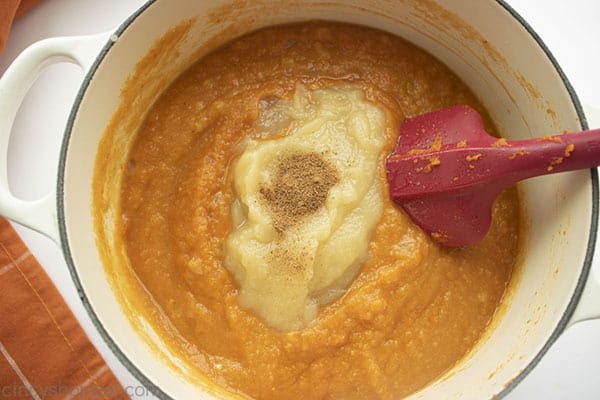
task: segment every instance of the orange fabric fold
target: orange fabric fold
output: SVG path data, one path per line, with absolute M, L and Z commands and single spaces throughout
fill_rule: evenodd
M 0 216 L 0 399 L 108 399 L 127 399 L 127 394 L 81 327 L 52 281 L 7 220 Z M 37 4 L 41 0 L 0 0 L 0 56 L 4 46 L 13 20 Z
M 124 390 L 86 335 L 60 294 L 38 262 L 32 255 L 7 220 L 0 218 L 0 399 L 59 399 L 74 398 L 97 399 L 113 399 L 128 398 Z
M 22 15 L 28 11 L 42 0 L 0 0 L 0 54 L 1 54 L 5 46 L 14 19 Z
M 16 13 L 16 18 L 17 18 L 24 14 L 31 9 L 36 5 L 42 1 L 40 0 L 27 0 L 15 1 L 13 0 L 13 2 L 19 3 L 18 6 Z

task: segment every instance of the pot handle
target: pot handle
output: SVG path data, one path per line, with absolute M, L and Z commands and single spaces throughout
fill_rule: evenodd
M 25 96 L 32 85 L 46 66 L 59 62 L 69 62 L 79 65 L 85 73 L 89 71 L 99 52 L 109 39 L 116 41 L 111 32 L 93 35 L 73 37 L 61 37 L 45 39 L 31 45 L 18 56 L 0 78 L 0 146 L 0 214 L 13 221 L 35 230 L 47 236 L 56 242 L 60 241 L 57 223 L 56 208 L 56 192 L 52 191 L 38 200 L 27 201 L 16 198 L 10 191 L 8 184 L 7 163 L 8 147 L 12 126 L 18 110 Z
M 578 322 L 594 319 L 600 319 L 600 254 L 600 232 L 596 231 L 596 240 L 591 269 L 581 297 L 574 312 L 569 321 L 568 327 Z M 587 121 L 590 128 L 600 127 L 600 109 L 593 106 L 584 104 L 583 106 Z M 600 207 L 600 205 L 595 206 Z

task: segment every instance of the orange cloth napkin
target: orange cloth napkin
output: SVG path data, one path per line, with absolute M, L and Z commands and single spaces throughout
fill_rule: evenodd
M 91 400 L 128 398 L 127 394 L 89 339 L 64 301 L 58 290 L 7 220 L 0 217 L 0 399 L 82 399 Z M 34 6 L 39 0 L 0 0 L 0 55 L 4 47 L 13 19 Z
M 42 0 L 0 0 L 0 55 L 4 48 L 13 20 L 28 11 Z

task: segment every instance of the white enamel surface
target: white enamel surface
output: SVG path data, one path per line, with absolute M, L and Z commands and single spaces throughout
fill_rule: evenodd
M 495 333 L 481 350 L 480 361 L 470 359 L 465 366 L 477 362 L 477 368 L 465 369 L 453 378 L 416 397 L 423 397 L 428 394 L 438 399 L 443 392 L 445 398 L 453 394 L 458 398 L 482 398 L 494 392 L 523 368 L 545 342 L 555 326 L 570 298 L 586 244 L 585 233 L 589 224 L 589 199 L 588 176 L 584 172 L 566 176 L 541 178 L 526 184 L 527 196 L 535 206 L 529 207 L 534 238 L 528 255 L 527 270 L 514 304 Z M 102 315 L 111 316 L 103 319 L 110 333 L 127 346 L 121 346 L 150 377 L 173 388 L 173 392 L 184 396 L 184 391 L 175 388 L 181 383 L 175 376 L 166 379 L 161 376 L 162 369 L 135 336 L 122 327 L 128 323 L 119 314 L 116 302 L 111 301 L 109 288 L 97 263 L 93 262 L 94 243 L 89 231 L 91 227 L 86 208 L 75 205 L 89 204 L 89 193 L 81 187 L 88 187 L 93 151 L 102 128 L 94 128 L 102 125 L 110 115 L 116 103 L 104 98 L 93 103 L 94 113 L 81 114 L 77 129 L 85 132 L 78 141 L 74 141 L 69 152 L 67 190 L 69 229 L 73 238 L 72 247 L 83 283 L 94 308 Z M 527 91 L 515 84 L 509 88 L 518 106 L 514 105 L 493 79 L 471 63 L 462 63 L 461 51 L 446 51 L 434 42 L 425 40 L 422 45 L 431 46 L 432 51 L 448 58 L 444 60 L 470 82 L 492 111 L 505 133 L 518 132 L 517 137 L 555 130 L 577 129 L 571 107 L 558 107 L 564 94 L 550 90 L 543 100 L 555 107 L 562 126 L 555 126 L 547 116 L 536 118 L 535 113 L 546 108 L 545 103 L 529 98 Z M 109 93 L 117 91 L 124 76 L 119 75 L 119 69 L 135 63 L 136 57 L 144 53 L 145 40 L 150 35 L 139 35 L 129 43 L 136 44 L 119 55 L 119 67 L 107 68 L 105 73 L 111 75 L 111 80 L 98 81 L 89 89 Z M 513 64 L 540 89 L 557 78 L 551 73 L 545 76 L 541 68 L 528 68 L 533 57 L 526 47 L 506 51 L 528 56 Z M 146 21 L 157 35 L 161 30 L 159 22 L 169 25 L 167 12 L 159 12 Z M 505 43 L 527 45 L 518 28 L 501 30 L 516 35 Z M 482 23 L 482 32 L 493 23 L 481 19 L 482 11 L 476 9 L 472 14 L 475 22 Z M 357 17 L 351 13 L 334 13 L 354 21 Z M 387 21 L 372 21 L 379 26 L 393 26 Z M 506 109 L 513 109 L 509 118 L 504 118 Z M 411 36 L 407 30 L 402 30 L 404 34 L 418 40 L 418 35 Z M 486 379 L 492 372 L 496 373 L 492 380 Z M 489 30 L 486 35 L 494 36 L 494 30 Z M 538 323 L 526 324 L 527 318 Z M 567 235 L 557 234 L 566 228 Z M 189 17 L 190 9 L 182 11 Z M 488 98 L 483 93 L 493 93 Z
M 70 38 L 54 38 L 41 41 L 31 46 L 5 71 L 0 80 L 0 131 L 0 165 L 7 165 L 8 149 L 12 125 L 21 103 L 25 97 L 28 90 L 38 77 L 44 67 L 51 63 L 65 61 L 75 62 L 72 50 L 74 43 Z M 22 200 L 12 195 L 8 186 L 8 175 L 5 167 L 0 175 L 0 213 L 12 220 L 18 222 L 42 233 L 57 241 L 58 236 L 56 228 L 55 195 L 52 191 L 37 200 Z
M 0 164 L 7 166 L 8 150 L 11 128 L 18 111 L 30 88 L 40 75 L 43 69 L 54 63 L 67 62 L 78 64 L 84 72 L 89 69 L 98 52 L 107 39 L 106 33 L 81 37 L 61 37 L 45 39 L 30 46 L 11 65 L 4 73 L 0 80 L 0 104 L 4 104 L 0 111 Z M 59 238 L 56 221 L 56 194 L 53 190 L 36 200 L 23 200 L 13 195 L 8 186 L 8 175 L 5 167 L 0 174 L 0 213 L 13 221 L 20 223 L 47 236 L 59 244 Z

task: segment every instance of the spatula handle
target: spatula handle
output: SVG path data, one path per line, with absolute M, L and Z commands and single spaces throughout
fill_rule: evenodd
M 508 168 L 515 171 L 515 179 L 519 180 L 541 175 L 590 168 L 600 165 L 600 128 L 581 132 L 517 141 L 506 142 L 508 146 L 504 150 L 511 162 L 506 164 Z M 511 163 L 517 164 L 511 167 Z
M 386 161 L 391 196 L 397 201 L 408 200 L 428 195 L 434 195 L 447 192 L 455 192 L 459 195 L 468 194 L 471 189 L 476 190 L 485 186 L 487 190 L 497 193 L 502 189 L 521 180 L 542 175 L 594 167 L 600 165 L 600 129 L 518 141 L 511 141 L 492 139 L 462 147 L 455 145 L 449 145 L 437 151 L 427 152 L 423 154 L 393 154 Z

